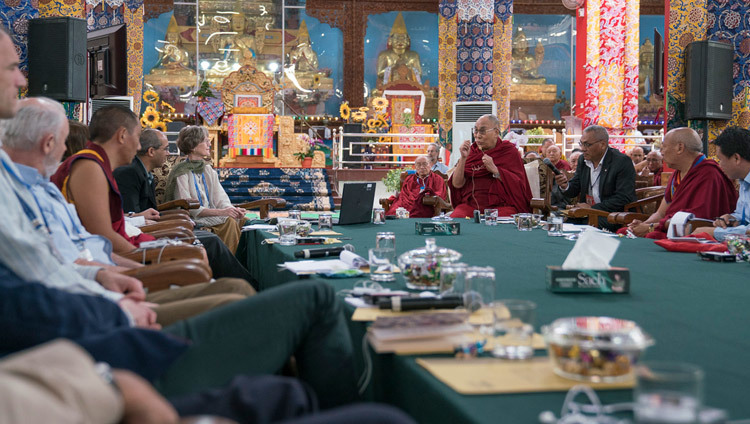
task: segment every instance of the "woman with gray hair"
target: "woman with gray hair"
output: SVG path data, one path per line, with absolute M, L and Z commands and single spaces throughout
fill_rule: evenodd
M 197 224 L 205 229 L 216 233 L 234 254 L 239 242 L 241 227 L 244 222 L 245 210 L 233 206 L 219 181 L 217 172 L 203 158 L 210 156 L 211 143 L 207 129 L 202 126 L 186 126 L 178 134 L 177 145 L 181 152 L 187 154 L 186 160 L 175 165 L 167 178 L 165 193 L 168 201 L 178 199 L 197 199 L 200 204 L 200 208 L 190 210 L 191 215 Z

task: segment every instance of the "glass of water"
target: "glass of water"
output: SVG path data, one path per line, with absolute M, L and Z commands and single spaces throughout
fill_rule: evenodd
M 634 392 L 635 410 L 634 410 L 637 423 L 699 423 L 698 416 L 702 403 L 702 388 L 704 373 L 700 368 L 692 364 L 677 362 L 664 362 L 648 361 L 636 367 L 636 386 Z
M 474 325 L 482 335 L 492 336 L 494 332 L 494 317 L 490 306 L 495 299 L 495 271 L 493 267 L 467 267 L 464 280 L 465 284 L 464 300 L 467 307 L 471 312 L 479 311 L 479 318 L 474 321 Z
M 318 218 L 318 231 L 332 230 L 332 215 L 329 213 L 321 213 Z
M 492 352 L 493 356 L 506 359 L 527 359 L 533 356 L 533 337 L 535 321 L 536 304 L 530 301 L 515 299 L 504 299 L 491 303 L 494 316 L 494 331 L 495 339 Z
M 453 263 L 449 263 L 441 264 L 440 271 L 440 288 L 439 290 L 441 294 L 455 293 L 456 294 L 463 295 L 465 288 L 465 276 L 467 265 L 464 263 L 457 262 Z
M 484 214 L 485 212 L 485 224 L 489 226 L 496 226 L 497 224 L 498 214 L 498 210 L 496 209 L 485 209 Z
M 375 247 L 382 249 L 393 249 L 395 253 L 395 250 L 396 247 L 395 242 L 396 237 L 394 232 L 377 232 L 376 235 L 376 241 Z
M 372 223 L 375 224 L 385 224 L 385 210 L 382 208 L 374 208 L 372 214 Z
M 547 232 L 548 236 L 564 236 L 563 229 L 563 215 L 554 212 L 549 215 L 547 223 Z
M 522 213 L 517 215 L 517 229 L 520 231 L 531 231 L 533 227 L 533 218 L 532 214 L 528 213 Z
M 293 209 L 288 211 L 288 217 L 289 219 L 300 220 L 301 218 L 301 211 L 299 210 Z
M 391 282 L 395 280 L 394 268 L 395 266 L 395 249 L 391 248 L 372 248 L 368 251 L 369 255 L 370 279 L 379 282 Z
M 277 224 L 279 235 L 279 244 L 286 246 L 292 245 L 296 245 L 296 236 L 297 220 L 291 219 L 280 219 Z

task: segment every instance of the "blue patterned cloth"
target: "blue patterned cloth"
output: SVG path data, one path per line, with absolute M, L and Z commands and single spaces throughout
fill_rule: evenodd
M 728 42 L 734 46 L 735 51 L 734 64 L 732 72 L 734 81 L 733 95 L 736 99 L 750 83 L 750 39 L 748 35 L 750 31 L 750 2 L 745 1 L 707 0 L 707 17 L 708 25 L 707 38 L 711 40 Z
M 217 170 L 220 182 L 233 204 L 274 197 L 286 199 L 288 209 L 310 210 L 317 211 L 333 209 L 333 202 L 329 188 L 330 183 L 325 169 L 313 168 L 309 169 L 303 168 L 221 168 Z
M 492 75 L 494 67 L 493 60 L 494 32 L 493 23 L 480 20 L 479 16 L 474 16 L 469 22 L 460 22 L 458 26 L 458 49 L 457 53 L 458 71 L 458 101 L 481 101 L 492 100 L 493 79 Z
M 0 25 L 4 26 L 10 34 L 20 59 L 20 68 L 24 74 L 27 74 L 28 64 L 28 50 L 27 46 L 28 26 L 28 21 L 39 17 L 38 4 L 36 1 L 26 0 L 7 0 L 0 3 Z

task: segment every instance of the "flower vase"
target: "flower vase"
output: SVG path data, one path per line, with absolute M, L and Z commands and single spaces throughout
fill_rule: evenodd
M 302 168 L 311 168 L 313 159 L 312 157 L 305 157 L 302 161 Z

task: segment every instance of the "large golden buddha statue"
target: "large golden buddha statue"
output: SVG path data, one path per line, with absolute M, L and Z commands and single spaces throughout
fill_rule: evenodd
M 544 49 L 540 42 L 536 44 L 533 57 L 529 52 L 528 40 L 522 28 L 519 28 L 516 35 L 513 39 L 512 46 L 512 82 L 515 84 L 546 84 L 546 78 L 538 74 L 538 69 L 541 65 L 544 59 Z
M 236 33 L 231 36 L 227 41 L 226 48 L 226 60 L 231 63 L 237 63 L 241 65 L 254 64 L 260 49 L 256 42 L 256 37 L 248 33 L 247 28 L 247 21 L 244 15 L 236 14 L 231 17 L 231 30 Z
M 196 74 L 194 69 L 190 65 L 190 55 L 188 51 L 182 47 L 178 26 L 174 17 L 172 17 L 168 26 L 166 37 L 166 43 L 162 49 L 157 49 L 159 52 L 159 58 L 156 64 L 144 79 L 147 83 L 159 86 L 181 86 L 194 85 L 196 82 Z
M 297 74 L 302 73 L 318 72 L 318 55 L 312 48 L 306 23 L 303 19 L 298 32 L 297 45 L 290 51 L 289 55 L 288 64 L 295 64 L 295 71 Z
M 288 52 L 285 68 L 284 88 L 293 89 L 297 100 L 300 104 L 313 103 L 321 103 L 333 93 L 333 79 L 328 76 L 328 72 L 324 72 L 319 69 L 318 54 L 313 50 L 306 22 L 302 20 L 297 35 L 297 44 Z
M 379 88 L 392 81 L 405 80 L 410 81 L 414 81 L 421 85 L 421 77 L 422 71 L 420 58 L 418 54 L 410 49 L 410 40 L 402 14 L 398 13 L 388 38 L 387 49 L 379 54 L 377 60 L 377 87 Z

